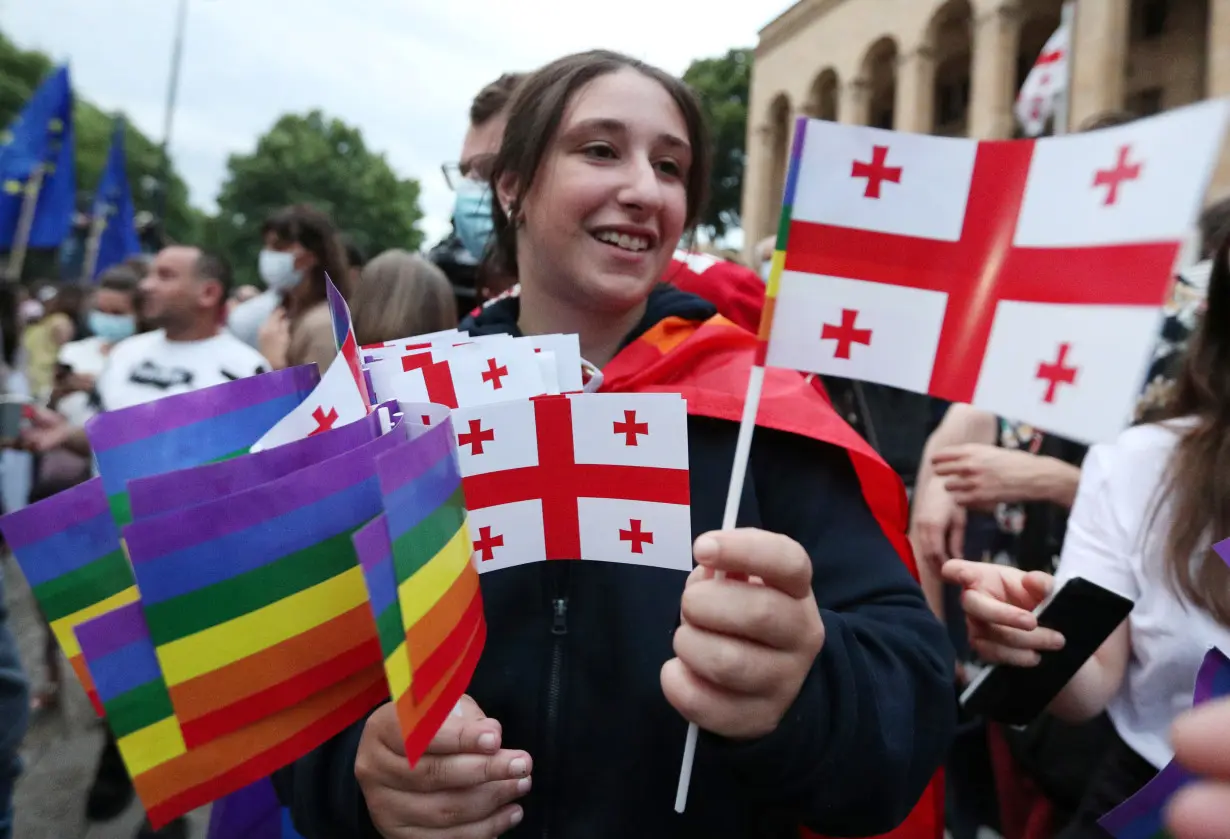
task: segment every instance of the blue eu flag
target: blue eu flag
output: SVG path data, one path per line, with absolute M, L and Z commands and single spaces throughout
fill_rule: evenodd
M 99 238 L 97 254 L 92 280 L 105 270 L 121 262 L 128 257 L 142 252 L 134 223 L 134 208 L 126 170 L 124 143 L 125 126 L 122 119 L 115 119 L 108 159 L 100 179 L 93 207 L 94 221 L 103 225 Z
M 0 249 L 12 248 L 28 185 L 36 172 L 42 170 L 42 179 L 28 245 L 32 248 L 57 248 L 70 232 L 75 208 L 75 179 L 72 111 L 73 103 L 68 67 L 60 66 L 41 84 L 9 129 L 0 135 Z

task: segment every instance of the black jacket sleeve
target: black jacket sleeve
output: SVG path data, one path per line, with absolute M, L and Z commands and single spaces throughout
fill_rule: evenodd
M 295 829 L 306 839 L 335 839 L 340 836 L 349 839 L 380 839 L 380 835 L 372 824 L 362 792 L 355 778 L 354 770 L 358 747 L 365 723 L 364 718 L 299 760 L 275 772 L 272 777 L 274 786 L 282 805 L 289 808 Z
M 749 475 L 763 528 L 788 535 L 803 545 L 813 560 L 813 587 L 826 631 L 825 645 L 814 663 L 797 700 L 774 732 L 756 741 L 736 743 L 708 734 L 709 745 L 767 805 L 785 809 L 811 830 L 830 836 L 867 836 L 888 832 L 904 820 L 943 761 L 955 729 L 954 654 L 945 630 L 929 610 L 919 588 L 864 501 L 854 468 L 845 451 L 831 445 L 757 428 Z

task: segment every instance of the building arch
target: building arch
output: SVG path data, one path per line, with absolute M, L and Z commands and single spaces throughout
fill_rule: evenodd
M 890 36 L 884 36 L 873 43 L 868 49 L 863 59 L 860 77 L 866 84 L 867 96 L 867 124 L 876 127 L 893 129 L 895 121 L 895 107 L 899 50 L 896 40 Z

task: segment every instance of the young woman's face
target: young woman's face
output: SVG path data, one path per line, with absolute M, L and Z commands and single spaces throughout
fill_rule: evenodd
M 518 254 L 523 279 L 542 284 L 550 294 L 586 308 L 621 313 L 641 303 L 665 270 L 683 232 L 687 208 L 686 181 L 692 157 L 687 126 L 678 106 L 659 83 L 633 70 L 627 69 L 595 79 L 575 93 L 545 154 L 532 187 L 522 204 L 524 221 Z

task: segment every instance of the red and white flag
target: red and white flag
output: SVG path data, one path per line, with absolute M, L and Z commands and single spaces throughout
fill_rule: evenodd
M 1154 343 L 1177 254 L 1198 213 L 1222 144 L 1230 102 L 1216 99 L 1119 127 L 1034 141 L 977 141 L 901 133 L 801 119 L 785 208 L 790 220 L 784 253 L 766 291 L 773 318 L 766 348 L 766 364 L 881 383 L 977 406 L 1082 441 L 1108 440 L 1128 422 Z
M 327 295 L 335 341 L 335 345 L 339 355 L 331 367 L 336 366 L 336 361 L 343 361 L 354 381 L 356 387 L 370 407 L 374 405 L 363 370 L 361 355 L 347 303 L 330 278 L 326 274 Z
M 676 394 L 576 394 L 458 409 L 452 413 L 476 565 L 482 573 L 540 561 L 580 559 L 633 564 L 687 571 L 692 569 L 686 403 Z
M 540 364 L 530 343 L 504 336 L 508 340 L 468 343 L 455 346 L 435 345 L 425 350 L 414 350 L 397 357 L 386 358 L 369 367 L 377 397 L 382 401 L 431 402 L 453 408 L 528 398 L 549 393 Z
M 1064 23 L 1050 36 L 1022 85 L 1015 103 L 1014 114 L 1028 137 L 1036 137 L 1044 132 L 1047 124 L 1066 92 L 1069 76 L 1071 41 L 1071 26 Z
M 250 448 L 250 452 L 258 452 L 322 433 L 362 419 L 372 410 L 365 395 L 359 391 L 349 367 L 339 357 L 331 365 L 308 397 L 280 420 Z

